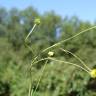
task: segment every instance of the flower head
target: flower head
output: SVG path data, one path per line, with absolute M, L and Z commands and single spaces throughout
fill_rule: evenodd
M 35 19 L 34 23 L 36 24 L 40 24 L 40 19 L 38 18 L 36 19 Z
M 48 53 L 49 56 L 53 56 L 54 54 L 54 52 L 50 51 Z
M 90 73 L 90 74 L 92 78 L 96 78 L 96 69 L 92 69 Z

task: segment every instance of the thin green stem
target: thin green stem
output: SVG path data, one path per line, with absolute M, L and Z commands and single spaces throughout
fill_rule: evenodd
M 96 26 L 92 26 L 94 27 L 91 27 L 80 32 L 75 35 L 74 35 L 71 37 L 66 39 L 54 44 L 54 45 L 51 46 L 43 50 L 42 52 L 44 52 L 48 50 L 61 44 L 74 38 L 78 36 L 83 33 L 85 33 L 85 32 L 93 29 L 96 28 Z
M 27 36 L 26 37 L 25 41 L 27 41 L 28 38 L 35 28 L 37 24 L 34 24 L 34 25 Z
M 81 66 L 74 63 L 69 62 L 61 60 L 57 60 L 57 59 L 50 57 L 49 58 L 49 59 L 55 61 L 63 63 L 66 63 L 77 67 L 80 68 L 90 74 L 90 72 Z
M 28 96 L 31 96 L 31 93 L 33 93 L 33 91 L 31 83 L 30 83 L 29 87 L 29 91 Z
M 34 96 L 37 89 L 39 85 L 43 75 L 45 69 L 47 64 L 48 60 L 47 60 L 44 65 L 41 71 L 41 75 L 40 75 L 37 85 L 35 89 L 32 93 L 32 96 Z
M 76 55 L 69 51 L 62 48 L 59 49 L 62 50 L 64 52 L 69 53 L 73 56 L 78 60 L 79 60 L 81 64 L 84 64 L 82 65 L 90 71 L 92 70 L 85 64 L 83 60 L 82 60 Z
M 47 57 L 48 58 L 43 58 L 33 63 L 36 64 L 39 62 L 50 59 Z
M 50 57 L 46 58 L 44 58 L 39 60 L 33 63 L 35 63 L 35 64 L 41 61 L 47 60 L 51 60 L 63 63 L 65 63 L 78 67 L 82 69 L 88 73 L 89 73 L 89 70 L 87 70 L 81 66 L 74 63 L 69 62 L 62 60 L 58 60 L 54 58 Z

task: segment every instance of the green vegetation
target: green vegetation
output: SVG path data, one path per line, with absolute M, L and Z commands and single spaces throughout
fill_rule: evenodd
M 89 22 L 85 22 L 81 20 L 74 16 L 72 18 L 68 18 L 67 16 L 63 18 L 52 11 L 53 12 L 48 12 L 42 15 L 39 14 L 34 8 L 30 7 L 23 10 L 19 10 L 15 8 L 12 9 L 8 11 L 4 8 L 0 8 L 0 96 L 34 96 L 96 96 L 96 80 L 95 78 L 91 78 L 90 74 L 79 68 L 72 65 L 73 64 L 78 64 L 75 66 L 81 66 L 82 68 L 86 68 L 83 65 L 85 64 L 91 69 L 96 68 L 96 35 L 95 24 L 96 23 L 92 24 Z M 32 31 L 31 33 L 33 25 L 35 28 L 33 32 Z M 50 56 L 54 56 L 52 57 L 48 57 L 48 53 Z M 40 18 L 41 22 L 39 21 L 38 17 Z M 67 63 L 69 62 L 73 63 L 71 64 Z M 34 26 L 34 21 L 36 25 Z M 82 65 L 82 60 L 84 62 Z M 38 56 L 38 58 L 34 57 Z M 96 70 L 94 70 L 93 74 Z M 79 33 L 81 32 L 82 34 Z M 79 57 L 80 59 L 77 58 Z M 67 62 L 62 62 L 65 61 Z

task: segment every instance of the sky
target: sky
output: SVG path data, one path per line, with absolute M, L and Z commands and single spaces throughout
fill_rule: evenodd
M 78 18 L 85 21 L 89 21 L 93 22 L 96 21 L 96 0 L 0 0 L 0 7 L 4 7 L 9 10 L 14 7 L 18 8 L 18 9 L 22 10 L 28 7 L 29 6 L 33 6 L 40 14 L 44 14 L 44 12 L 50 11 L 54 10 L 52 11 L 55 11 L 55 13 L 63 17 L 64 18 L 65 16 L 72 17 L 70 16 L 75 16 L 80 17 Z

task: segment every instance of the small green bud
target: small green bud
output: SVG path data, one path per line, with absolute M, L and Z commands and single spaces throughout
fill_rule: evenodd
M 36 19 L 35 19 L 34 23 L 38 25 L 39 23 L 40 25 L 40 19 L 38 18 Z
M 90 74 L 92 78 L 96 78 L 96 69 L 92 69 L 90 73 Z
M 50 57 L 54 55 L 54 52 L 50 51 L 49 50 L 48 54 Z

